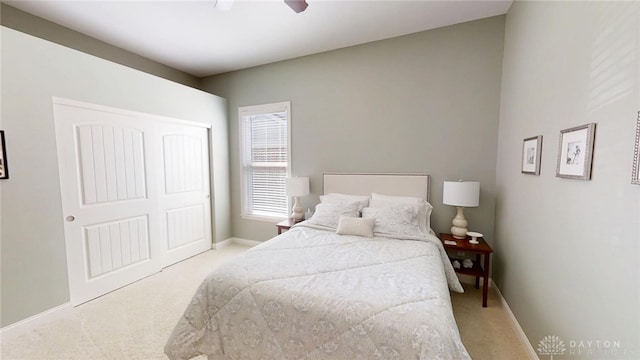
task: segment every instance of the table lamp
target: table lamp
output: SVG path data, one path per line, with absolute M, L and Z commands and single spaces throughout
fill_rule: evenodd
M 443 188 L 443 204 L 457 207 L 457 214 L 452 221 L 451 234 L 457 239 L 463 239 L 466 237 L 468 229 L 467 228 L 468 223 L 464 217 L 463 210 L 466 207 L 475 207 L 479 206 L 480 183 L 475 181 L 445 181 Z
M 309 194 L 309 177 L 291 177 L 286 179 L 286 187 L 287 195 L 292 196 L 295 198 L 294 204 L 292 210 L 291 218 L 296 221 L 302 220 L 304 216 L 303 210 L 299 203 L 299 196 L 305 196 Z

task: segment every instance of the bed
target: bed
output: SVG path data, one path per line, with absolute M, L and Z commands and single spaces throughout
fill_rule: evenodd
M 428 174 L 324 174 L 324 194 L 312 218 L 294 226 L 288 231 L 247 251 L 234 260 L 219 267 L 203 281 L 165 345 L 165 353 L 172 359 L 186 359 L 203 354 L 212 359 L 471 359 L 460 338 L 453 314 L 449 291 L 463 291 L 440 242 L 434 235 L 429 223 L 431 208 L 428 202 Z

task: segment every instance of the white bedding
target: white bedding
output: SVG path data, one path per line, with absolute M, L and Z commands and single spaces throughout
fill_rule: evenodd
M 221 266 L 202 283 L 167 342 L 165 352 L 172 359 L 187 359 L 203 353 L 214 359 L 466 359 L 470 358 L 461 341 L 452 311 L 449 289 L 463 291 L 438 239 L 433 236 L 417 240 L 336 235 L 334 230 L 325 230 L 302 223 L 273 239 L 251 249 L 235 260 Z

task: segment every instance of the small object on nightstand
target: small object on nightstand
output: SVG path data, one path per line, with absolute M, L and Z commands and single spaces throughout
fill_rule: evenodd
M 452 263 L 453 267 L 456 269 L 460 269 L 461 267 L 460 262 L 458 260 L 454 260 Z
M 463 262 L 463 267 L 466 268 L 472 268 L 473 266 L 473 261 L 470 259 L 465 259 Z
M 471 240 L 469 240 L 469 243 L 474 244 L 479 244 L 478 238 L 484 237 L 482 236 L 484 235 L 478 232 L 467 232 L 467 236 L 471 236 Z
M 450 240 L 444 240 L 444 244 L 446 245 L 450 245 L 455 246 L 457 245 L 456 241 Z

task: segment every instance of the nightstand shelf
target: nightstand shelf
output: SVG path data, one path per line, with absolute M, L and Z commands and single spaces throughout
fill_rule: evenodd
M 462 266 L 463 260 L 465 259 L 459 258 L 450 257 L 450 261 L 453 263 L 456 259 L 460 262 L 461 266 L 459 269 L 454 269 L 457 273 L 465 275 L 468 275 L 476 277 L 480 277 L 484 276 L 484 270 L 478 261 L 473 261 L 473 266 L 470 268 L 466 268 Z
M 455 272 L 460 274 L 474 276 L 475 278 L 475 287 L 479 289 L 479 280 L 481 276 L 483 279 L 483 307 L 487 307 L 490 256 L 493 251 L 483 238 L 478 238 L 479 244 L 472 244 L 468 241 L 472 238 L 468 237 L 465 239 L 455 239 L 452 234 L 442 233 L 439 236 L 445 249 L 458 252 L 469 253 L 476 254 L 475 259 L 472 259 L 473 263 L 473 268 L 466 268 L 462 267 L 462 259 L 450 258 L 451 261 L 457 260 L 461 262 L 461 267 L 457 269 L 454 268 Z M 454 241 L 456 245 L 444 243 L 445 241 Z

